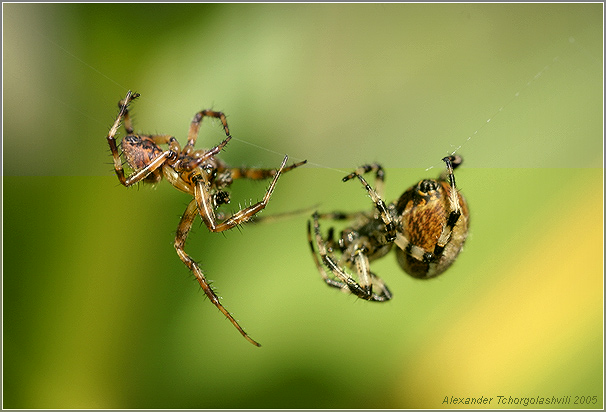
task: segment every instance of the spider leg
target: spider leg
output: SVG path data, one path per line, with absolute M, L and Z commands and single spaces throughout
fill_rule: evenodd
M 230 168 L 230 175 L 231 180 L 240 179 L 263 180 L 275 176 L 279 169 L 252 168 L 242 167 L 240 168 Z M 316 207 L 310 207 L 278 214 L 274 214 L 267 216 L 265 215 L 260 217 L 256 216 L 251 222 L 256 224 L 272 222 L 310 212 Z M 302 161 L 294 163 L 289 166 L 284 167 L 281 172 L 282 174 L 308 163 L 306 159 Z
M 358 282 L 340 266 L 334 258 L 332 251 L 328 250 L 327 246 L 327 242 L 323 240 L 320 232 L 319 221 L 319 215 L 314 212 L 313 219 L 313 226 L 315 238 L 315 243 L 312 234 L 311 222 L 308 222 L 308 240 L 314 261 L 319 272 L 324 282 L 331 286 L 353 294 L 363 299 L 373 301 L 383 302 L 389 300 L 392 296 L 389 290 L 380 278 L 370 272 L 370 268 L 368 259 L 365 253 L 365 248 L 362 244 L 353 251 L 353 260 L 355 264 L 359 282 Z M 320 260 L 321 260 L 336 278 L 336 280 L 329 277 Z M 381 291 L 380 295 L 372 291 L 372 284 L 377 285 Z M 318 248 L 318 254 L 315 253 L 314 242 Z
M 196 113 L 190 125 L 190 128 L 188 134 L 188 140 L 186 145 L 184 149 L 184 153 L 187 154 L 193 150 L 198 137 L 200 126 L 203 118 L 208 117 L 217 118 L 221 120 L 226 135 L 230 140 L 231 137 L 227 123 L 225 114 L 219 111 L 207 110 L 203 110 L 197 113 Z
M 194 274 L 202 289 L 211 302 L 219 309 L 248 341 L 256 346 L 261 346 L 258 342 L 254 341 L 242 328 L 233 317 L 220 302 L 219 298 L 212 289 L 199 266 L 184 250 L 184 245 L 195 218 L 198 213 L 198 206 L 196 201 L 192 200 L 187 207 L 182 217 L 178 226 L 174 246 L 179 257 L 182 261 Z
M 450 184 L 449 203 L 451 209 L 448 216 L 447 221 L 443 228 L 437 243 L 434 247 L 433 256 L 428 257 L 430 261 L 435 260 L 441 256 L 445 247 L 451 239 L 452 232 L 461 215 L 461 208 L 459 200 L 459 195 L 456 186 L 453 170 L 462 163 L 462 158 L 459 156 L 449 156 L 442 159 L 446 164 L 447 172 L 447 176 Z
M 115 172 L 120 182 L 125 186 L 131 185 L 132 183 L 127 184 L 127 180 L 124 174 L 122 163 L 115 138 L 119 127 L 123 120 L 125 120 L 125 128 L 132 131 L 132 125 L 128 113 L 128 105 L 140 95 L 129 90 L 125 98 L 118 103 L 119 109 L 120 107 L 119 113 L 107 136 L 107 140 L 113 157 Z M 143 178 L 142 176 L 139 180 Z
M 278 170 L 276 169 L 250 168 L 244 167 L 239 168 L 231 168 L 231 179 L 237 179 L 242 178 L 254 180 L 261 180 L 269 178 L 274 177 Z M 290 166 L 284 167 L 281 173 L 287 172 L 303 165 L 307 163 L 307 160 L 302 160 L 304 161 L 294 163 Z
M 384 186 L 385 174 L 383 169 L 381 165 L 376 163 L 372 163 L 374 164 L 369 164 L 360 166 L 353 172 L 343 178 L 343 181 L 347 181 L 357 176 L 373 171 L 375 174 L 375 190 L 380 198 L 384 198 Z
M 367 182 L 361 174 L 356 171 L 342 179 L 344 182 L 349 180 L 354 177 L 358 178 L 365 188 L 370 196 L 378 212 L 381 219 L 385 225 L 386 232 L 386 242 L 392 242 L 396 237 L 396 226 L 393 221 L 390 214 L 388 212 L 387 207 L 384 202 L 379 195 Z
M 195 199 L 197 203 L 200 215 L 209 230 L 213 232 L 219 232 L 227 230 L 247 221 L 253 216 L 265 208 L 272 194 L 278 179 L 284 168 L 288 159 L 286 155 L 280 167 L 275 174 L 262 200 L 229 216 L 222 222 L 217 222 L 217 216 L 214 209 L 212 195 L 208 189 L 210 184 L 203 179 L 198 180 L 194 188 Z
M 255 224 L 272 222 L 308 213 L 316 209 L 318 205 L 314 205 L 309 207 L 281 213 L 269 215 L 257 216 L 252 220 L 250 222 Z M 318 213 L 319 218 L 323 219 L 342 220 L 349 220 L 354 219 L 360 216 L 364 216 L 364 214 L 360 212 L 351 213 L 337 212 L 332 212 L 330 213 Z M 218 212 L 216 216 L 220 216 Z M 332 228 L 328 230 L 334 229 Z
M 128 109 L 128 105 L 134 100 L 141 95 L 137 93 L 134 93 L 129 90 L 125 98 L 119 101 L 118 106 L 120 109 L 120 113 L 123 118 L 124 122 L 124 127 L 128 134 L 132 134 L 134 130 L 130 117 Z
M 384 281 L 372 272 L 370 272 L 371 280 L 374 286 L 379 288 L 381 292 L 377 295 L 382 298 L 382 300 L 377 300 L 381 302 L 386 301 L 392 299 L 392 295 L 386 284 L 383 282 Z
M 307 215 L 313 210 L 317 208 L 317 204 L 309 207 L 290 211 L 268 215 L 258 216 L 253 216 L 255 217 L 248 222 L 254 224 L 260 224 L 271 223 L 291 218 L 297 216 L 303 215 Z M 217 217 L 220 219 L 224 219 L 225 217 L 220 215 L 222 214 L 217 212 Z
M 351 220 L 366 216 L 364 212 L 345 212 L 333 211 L 335 212 L 319 213 L 315 212 L 319 219 L 340 220 Z
M 194 159 L 187 164 L 183 164 L 179 166 L 179 169 L 185 171 L 190 171 L 194 169 L 204 162 L 218 154 L 227 144 L 232 138 L 230 134 L 225 114 L 222 112 L 210 110 L 203 110 L 195 114 L 192 120 L 188 134 L 188 141 L 183 149 L 182 154 L 186 156 L 190 156 Z M 205 117 L 218 118 L 222 123 L 226 137 L 220 144 L 209 150 L 195 150 L 195 146 L 198 136 L 202 120 Z
M 321 263 L 315 250 L 314 245 L 314 241 L 312 238 L 311 222 L 308 220 L 307 228 L 308 240 L 312 254 L 313 259 L 320 274 L 325 283 L 326 283 L 330 286 L 342 289 L 345 291 L 349 290 L 348 286 L 344 283 L 333 279 L 328 276 L 324 267 Z M 318 245 L 317 237 L 316 242 Z
M 454 177 L 453 170 L 459 167 L 463 162 L 463 158 L 458 155 L 453 155 L 445 157 L 441 160 L 448 164 L 446 164 L 446 169 L 442 173 L 438 179 L 444 181 L 449 180 L 452 175 L 452 184 L 454 187 Z

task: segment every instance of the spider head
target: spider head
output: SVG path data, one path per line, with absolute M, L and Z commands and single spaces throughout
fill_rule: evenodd
M 425 179 L 421 181 L 420 181 L 417 186 L 417 193 L 421 196 L 425 197 L 426 196 L 431 196 L 433 192 L 434 192 L 439 189 L 439 184 L 436 180 L 430 179 Z

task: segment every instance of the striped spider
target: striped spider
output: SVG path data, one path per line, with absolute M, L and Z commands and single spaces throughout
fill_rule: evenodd
M 342 179 L 346 181 L 356 178 L 361 182 L 374 203 L 374 209 L 369 212 L 341 213 L 313 213 L 313 222 L 308 222 L 308 239 L 316 266 L 325 283 L 366 300 L 382 302 L 392 299 L 392 294 L 382 280 L 370 270 L 370 262 L 386 255 L 395 243 L 398 263 L 406 273 L 415 278 L 428 279 L 439 275 L 451 266 L 462 248 L 467 236 L 469 221 L 469 213 L 466 201 L 456 187 L 453 170 L 463 162 L 461 156 L 448 156 L 443 159 L 447 168 L 438 179 L 424 179 L 404 192 L 399 199 L 387 205 L 383 202 L 384 171 L 379 164 L 364 165 Z M 334 228 L 330 228 L 326 238 L 321 235 L 319 219 L 346 220 L 352 221 L 351 225 L 342 231 L 338 239 L 334 239 Z M 375 190 L 367 182 L 361 174 L 375 172 Z
M 113 156 L 115 172 L 121 184 L 128 187 L 140 182 L 149 183 L 158 183 L 163 177 L 177 189 L 193 197 L 182 216 L 176 232 L 174 246 L 180 259 L 193 273 L 207 297 L 230 321 L 247 340 L 257 346 L 261 345 L 250 337 L 220 302 L 219 298 L 211 287 L 199 266 L 184 250 L 184 245 L 196 216 L 200 216 L 202 220 L 211 232 L 220 232 L 231 229 L 249 220 L 256 214 L 265 208 L 281 174 L 303 165 L 305 161 L 286 166 L 288 156 L 285 156 L 278 169 L 232 168 L 215 156 L 227 145 L 231 138 L 225 115 L 221 112 L 206 110 L 196 113 L 190 126 L 186 145 L 182 148 L 174 137 L 169 135 L 151 135 L 135 134 L 129 114 L 128 105 L 140 95 L 129 91 L 124 99 L 119 102 L 119 113 L 106 138 Z M 255 180 L 273 178 L 262 200 L 228 216 L 216 210 L 222 205 L 231 202 L 226 189 L 234 179 L 245 178 Z M 220 144 L 208 150 L 194 148 L 198 135 L 201 122 L 204 117 L 218 118 L 222 123 L 226 137 Z M 122 153 L 128 165 L 133 171 L 129 176 L 125 175 L 122 160 L 115 137 L 122 121 L 127 134 L 121 141 Z M 161 149 L 159 145 L 168 145 L 166 150 Z

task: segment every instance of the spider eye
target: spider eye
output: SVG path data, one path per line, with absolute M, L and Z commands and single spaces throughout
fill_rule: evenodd
M 215 195 L 215 202 L 217 206 L 221 205 L 222 204 L 226 204 L 230 203 L 230 198 L 228 193 L 224 191 L 218 191 Z
M 137 144 L 141 143 L 141 139 L 139 136 L 133 135 L 127 135 L 129 136 L 125 136 L 123 140 L 128 143 L 131 144 Z
M 426 179 L 418 183 L 418 191 L 422 194 L 427 194 L 431 192 L 436 191 L 438 188 L 438 183 L 434 180 Z

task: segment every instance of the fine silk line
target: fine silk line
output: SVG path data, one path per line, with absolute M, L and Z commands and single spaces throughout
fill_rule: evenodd
M 92 70 L 96 73 L 122 89 L 125 93 L 131 89 L 119 83 L 96 68 L 59 45 L 59 44 L 51 40 L 46 36 L 34 29 L 32 30 L 51 44 L 83 65 Z M 238 138 L 232 136 L 232 139 L 249 145 L 264 151 L 282 156 L 285 155 L 284 154 L 260 145 Z M 346 175 L 348 172 L 338 169 L 312 162 L 311 163 L 308 159 L 307 164 L 330 170 L 333 170 Z M 79 110 L 69 106 L 63 102 L 59 102 L 84 116 L 101 124 L 105 124 L 96 119 L 93 119 Z M 288 157 L 298 161 L 306 160 L 301 157 L 290 156 Z M 55 98 L 52 98 L 56 101 L 59 101 Z
M 545 71 L 549 69 L 552 65 L 547 65 L 536 74 L 518 91 L 476 130 L 470 135 L 459 145 L 450 152 L 450 155 L 454 155 L 464 146 L 483 130 L 487 125 L 507 107 L 513 103 L 525 89 L 529 87 L 538 79 L 542 76 Z M 80 63 L 125 91 L 130 89 L 119 83 L 96 68 L 59 45 L 55 42 L 34 29 L 31 30 L 36 33 L 54 46 Z M 281 156 L 284 154 L 260 145 L 238 138 L 232 136 L 233 139 L 264 151 Z M 341 173 L 347 174 L 347 172 L 342 170 L 317 163 L 312 162 L 308 160 L 307 164 L 334 171 Z M 291 156 L 292 159 L 300 161 L 306 159 L 301 157 Z M 568 40 L 571 44 L 576 41 L 571 36 Z M 434 168 L 435 164 L 425 169 L 427 171 Z M 554 57 L 552 64 L 558 61 L 558 57 Z M 81 111 L 75 110 L 83 115 Z
M 543 67 L 543 69 L 536 74 L 519 90 L 503 105 L 477 129 L 465 139 L 465 141 L 456 147 L 449 155 L 455 155 L 457 152 L 477 135 L 497 116 L 507 107 L 513 103 L 522 93 L 544 74 L 545 71 L 551 68 L 551 66 L 559 61 L 559 56 L 552 59 L 552 63 Z M 425 169 L 427 171 L 434 168 L 436 166 L 435 164 Z M 574 40 L 568 40 L 572 43 Z

